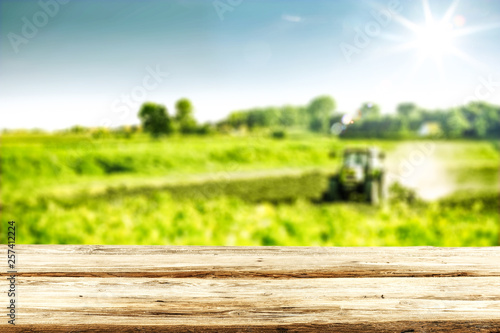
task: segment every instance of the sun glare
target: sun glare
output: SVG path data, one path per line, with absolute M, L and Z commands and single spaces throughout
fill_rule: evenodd
M 447 54 L 451 53 L 454 48 L 453 41 L 454 37 L 452 24 L 441 22 L 430 22 L 418 28 L 416 32 L 416 47 L 421 52 L 424 57 L 440 58 Z
M 418 54 L 417 60 L 414 66 L 409 71 L 409 75 L 412 76 L 417 73 L 422 65 L 428 60 L 433 60 L 436 66 L 437 72 L 443 81 L 445 78 L 445 72 L 444 68 L 447 62 L 445 59 L 449 57 L 458 58 L 476 68 L 482 68 L 482 64 L 460 49 L 457 44 L 457 40 L 464 36 L 500 27 L 500 23 L 470 27 L 466 27 L 467 19 L 462 15 L 455 13 L 459 0 L 454 0 L 440 19 L 435 18 L 430 8 L 428 0 L 422 0 L 425 21 L 420 24 L 415 23 L 400 15 L 395 15 L 396 21 L 405 28 L 412 32 L 412 37 L 406 38 L 406 42 L 400 43 L 390 50 L 389 53 L 398 52 L 405 52 L 411 49 Z

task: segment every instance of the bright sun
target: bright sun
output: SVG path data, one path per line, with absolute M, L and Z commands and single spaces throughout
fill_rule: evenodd
M 456 42 L 458 38 L 481 31 L 498 28 L 500 24 L 471 27 L 463 27 L 466 23 L 465 17 L 454 13 L 459 1 L 454 0 L 444 14 L 440 19 L 435 18 L 430 9 L 428 0 L 422 0 L 423 8 L 425 17 L 425 21 L 420 24 L 415 23 L 399 15 L 395 15 L 396 21 L 413 33 L 412 37 L 408 38 L 406 42 L 399 44 L 388 52 L 398 52 L 410 50 L 415 50 L 418 55 L 417 61 L 414 67 L 409 70 L 410 76 L 416 73 L 424 62 L 429 59 L 435 62 L 437 70 L 442 80 L 444 78 L 444 58 L 452 56 L 458 58 L 475 67 L 482 65 L 457 47 Z
M 417 28 L 415 32 L 416 36 L 415 47 L 421 52 L 423 57 L 431 57 L 439 61 L 444 55 L 452 53 L 455 48 L 453 44 L 454 37 L 452 24 L 441 22 L 429 22 L 423 26 Z

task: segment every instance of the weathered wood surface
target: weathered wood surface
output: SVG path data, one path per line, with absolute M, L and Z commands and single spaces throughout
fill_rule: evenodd
M 220 247 L 198 246 L 101 246 L 91 245 L 85 246 L 57 245 L 19 245 L 15 248 L 18 254 L 19 276 L 114 277 L 166 277 L 275 278 L 390 277 L 407 277 L 500 276 L 500 248 L 494 247 L 472 248 L 398 247 L 360 247 L 356 248 L 314 247 Z M 7 261 L 4 260 L 1 275 L 5 275 Z
M 500 332 L 500 248 L 437 248 L 425 247 L 401 248 L 250 247 L 97 246 L 17 245 L 16 249 L 17 259 L 17 331 L 26 332 L 292 332 Z M 5 317 L 0 324 L 0 332 L 15 331 Z M 4 259 L 1 275 L 7 275 Z M 2 304 L 7 304 L 6 292 Z

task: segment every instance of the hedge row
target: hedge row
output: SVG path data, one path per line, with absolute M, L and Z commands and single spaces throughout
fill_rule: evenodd
M 163 191 L 171 193 L 172 197 L 178 199 L 208 199 L 220 196 L 237 197 L 250 202 L 267 201 L 275 202 L 293 200 L 300 198 L 314 200 L 322 197 L 328 186 L 328 174 L 318 171 L 293 171 L 276 174 L 262 174 L 225 177 L 221 175 L 201 180 L 187 182 L 140 185 L 136 186 L 128 186 L 124 185 L 109 187 L 96 192 L 79 192 L 72 195 L 58 196 L 48 195 L 41 199 L 46 202 L 54 200 L 64 205 L 84 204 L 90 198 L 110 199 L 130 195 L 148 195 Z
M 133 193 L 146 193 L 154 191 L 167 191 L 171 193 L 174 198 L 187 199 L 207 199 L 219 196 L 228 196 L 237 197 L 249 201 L 274 201 L 289 200 L 300 198 L 319 199 L 327 188 L 328 181 L 326 175 L 316 171 L 309 171 L 309 172 L 251 177 L 234 177 L 227 179 L 222 176 L 195 182 L 172 184 L 166 184 L 154 187 L 148 186 L 131 189 Z M 119 194 L 123 190 L 119 189 L 108 189 L 107 195 Z
M 318 172 L 308 172 L 308 173 L 261 177 L 224 180 L 210 180 L 202 183 L 184 184 L 164 187 L 175 197 L 184 198 L 210 198 L 218 196 L 232 196 L 241 198 L 248 201 L 273 201 L 292 200 L 298 198 L 319 199 L 325 191 L 328 183 L 326 176 Z

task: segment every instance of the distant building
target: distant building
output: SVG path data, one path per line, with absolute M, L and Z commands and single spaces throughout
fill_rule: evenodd
M 432 137 L 439 136 L 442 132 L 440 124 L 436 122 L 427 122 L 423 123 L 418 131 L 419 136 L 426 137 Z

